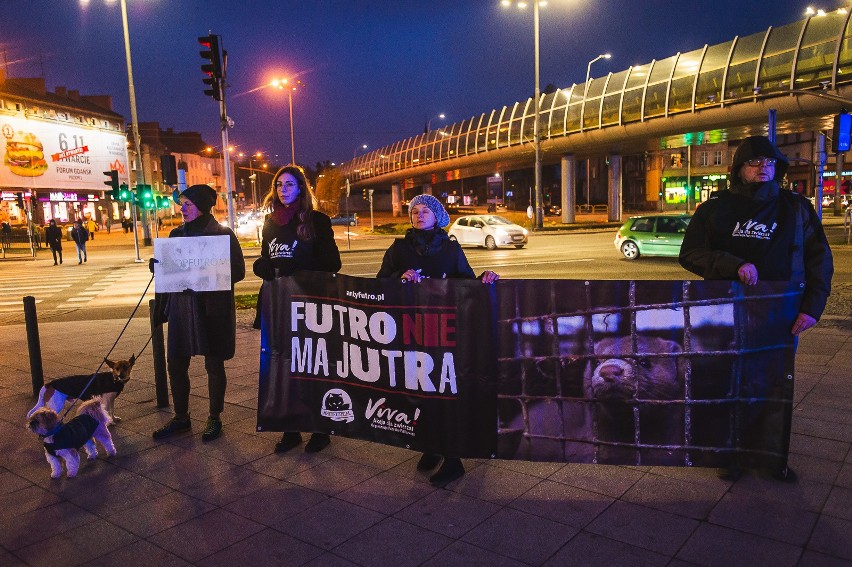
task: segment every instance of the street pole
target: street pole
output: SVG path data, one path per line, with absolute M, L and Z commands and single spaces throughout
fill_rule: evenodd
M 288 89 L 289 113 L 290 130 L 291 146 L 291 164 L 296 165 L 295 154 L 294 129 L 293 112 L 292 88 Z
M 124 41 L 128 79 L 132 126 L 135 148 L 136 150 L 135 155 L 137 167 L 137 186 L 145 183 L 144 173 L 141 154 L 142 154 L 141 140 L 139 132 L 134 84 L 132 72 L 132 68 L 126 0 L 121 0 L 121 7 Z M 135 262 L 140 263 L 142 262 L 140 255 L 137 228 L 136 203 L 131 203 L 131 210 L 134 238 L 135 251 L 136 255 Z M 143 227 L 143 232 L 147 231 L 147 227 Z M 150 241 L 150 235 L 146 240 Z
M 534 63 L 535 67 L 534 112 L 534 134 L 535 156 L 535 196 L 536 200 L 535 221 L 535 227 L 540 230 L 543 226 L 542 185 L 541 140 L 539 120 L 540 110 L 540 65 L 539 48 L 540 44 L 539 17 L 540 8 L 538 0 L 533 0 L 534 16 Z
M 346 195 L 345 205 L 346 213 L 346 218 L 349 219 L 349 199 L 351 190 L 348 176 L 345 181 L 345 185 L 346 189 L 345 193 Z M 348 224 L 349 221 L 347 219 L 347 228 L 346 232 L 347 236 L 347 248 L 351 250 L 351 229 Z

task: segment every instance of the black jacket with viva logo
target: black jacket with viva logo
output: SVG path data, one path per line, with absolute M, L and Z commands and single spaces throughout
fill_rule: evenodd
M 833 265 L 832 256 L 819 218 L 807 199 L 788 190 L 781 190 L 775 180 L 760 184 L 738 185 L 727 191 L 721 191 L 697 209 L 686 231 L 679 258 L 684 268 L 706 279 L 739 280 L 737 270 L 745 263 L 755 264 L 760 280 L 805 282 L 805 291 L 800 311 L 819 319 L 829 296 Z

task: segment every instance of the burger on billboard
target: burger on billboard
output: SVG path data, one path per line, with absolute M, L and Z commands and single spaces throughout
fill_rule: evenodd
M 4 163 L 13 174 L 24 177 L 35 177 L 43 175 L 48 168 L 47 163 L 44 159 L 43 145 L 35 135 L 29 132 L 17 131 L 11 138 L 7 138 Z

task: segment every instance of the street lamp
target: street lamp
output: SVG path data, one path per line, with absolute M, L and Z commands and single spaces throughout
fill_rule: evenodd
M 535 157 L 535 227 L 539 229 L 543 227 L 543 205 L 542 182 L 541 145 L 539 120 L 540 116 L 540 45 L 539 18 L 540 7 L 546 6 L 547 2 L 533 0 L 534 38 L 534 71 L 535 77 L 534 100 L 534 135 Z M 525 9 L 529 3 L 525 1 L 519 1 L 515 3 L 519 9 Z M 509 7 L 514 3 L 510 0 L 501 0 L 502 7 Z
M 291 148 L 291 164 L 296 165 L 295 156 L 294 127 L 293 116 L 293 107 L 292 94 L 298 87 L 302 86 L 301 81 L 296 81 L 292 83 L 288 79 L 276 79 L 272 81 L 271 86 L 276 87 L 280 90 L 287 89 L 288 93 L 289 113 Z
M 353 159 L 357 158 L 357 154 L 360 149 L 366 150 L 369 146 L 367 144 L 363 144 L 361 145 L 356 147 L 353 152 Z
M 443 120 L 446 118 L 445 113 L 441 113 L 437 115 L 427 119 L 424 131 L 424 134 L 428 133 L 431 129 L 431 123 L 433 119 L 437 118 Z
M 580 119 L 582 124 L 584 121 L 584 116 L 586 105 L 586 100 L 588 93 L 591 68 L 592 64 L 602 59 L 611 59 L 611 54 L 609 53 L 599 55 L 590 61 L 588 62 L 585 82 L 584 87 L 583 118 Z M 586 205 L 590 205 L 590 192 L 591 168 L 590 159 L 586 158 Z

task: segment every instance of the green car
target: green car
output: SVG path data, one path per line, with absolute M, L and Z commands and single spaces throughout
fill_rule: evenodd
M 628 260 L 635 260 L 641 255 L 654 256 L 667 256 L 674 257 L 678 256 L 687 226 L 691 220 L 691 216 L 687 214 L 672 214 L 670 215 L 653 215 L 632 217 L 623 224 L 617 232 L 614 243 L 616 249 L 620 251 Z

